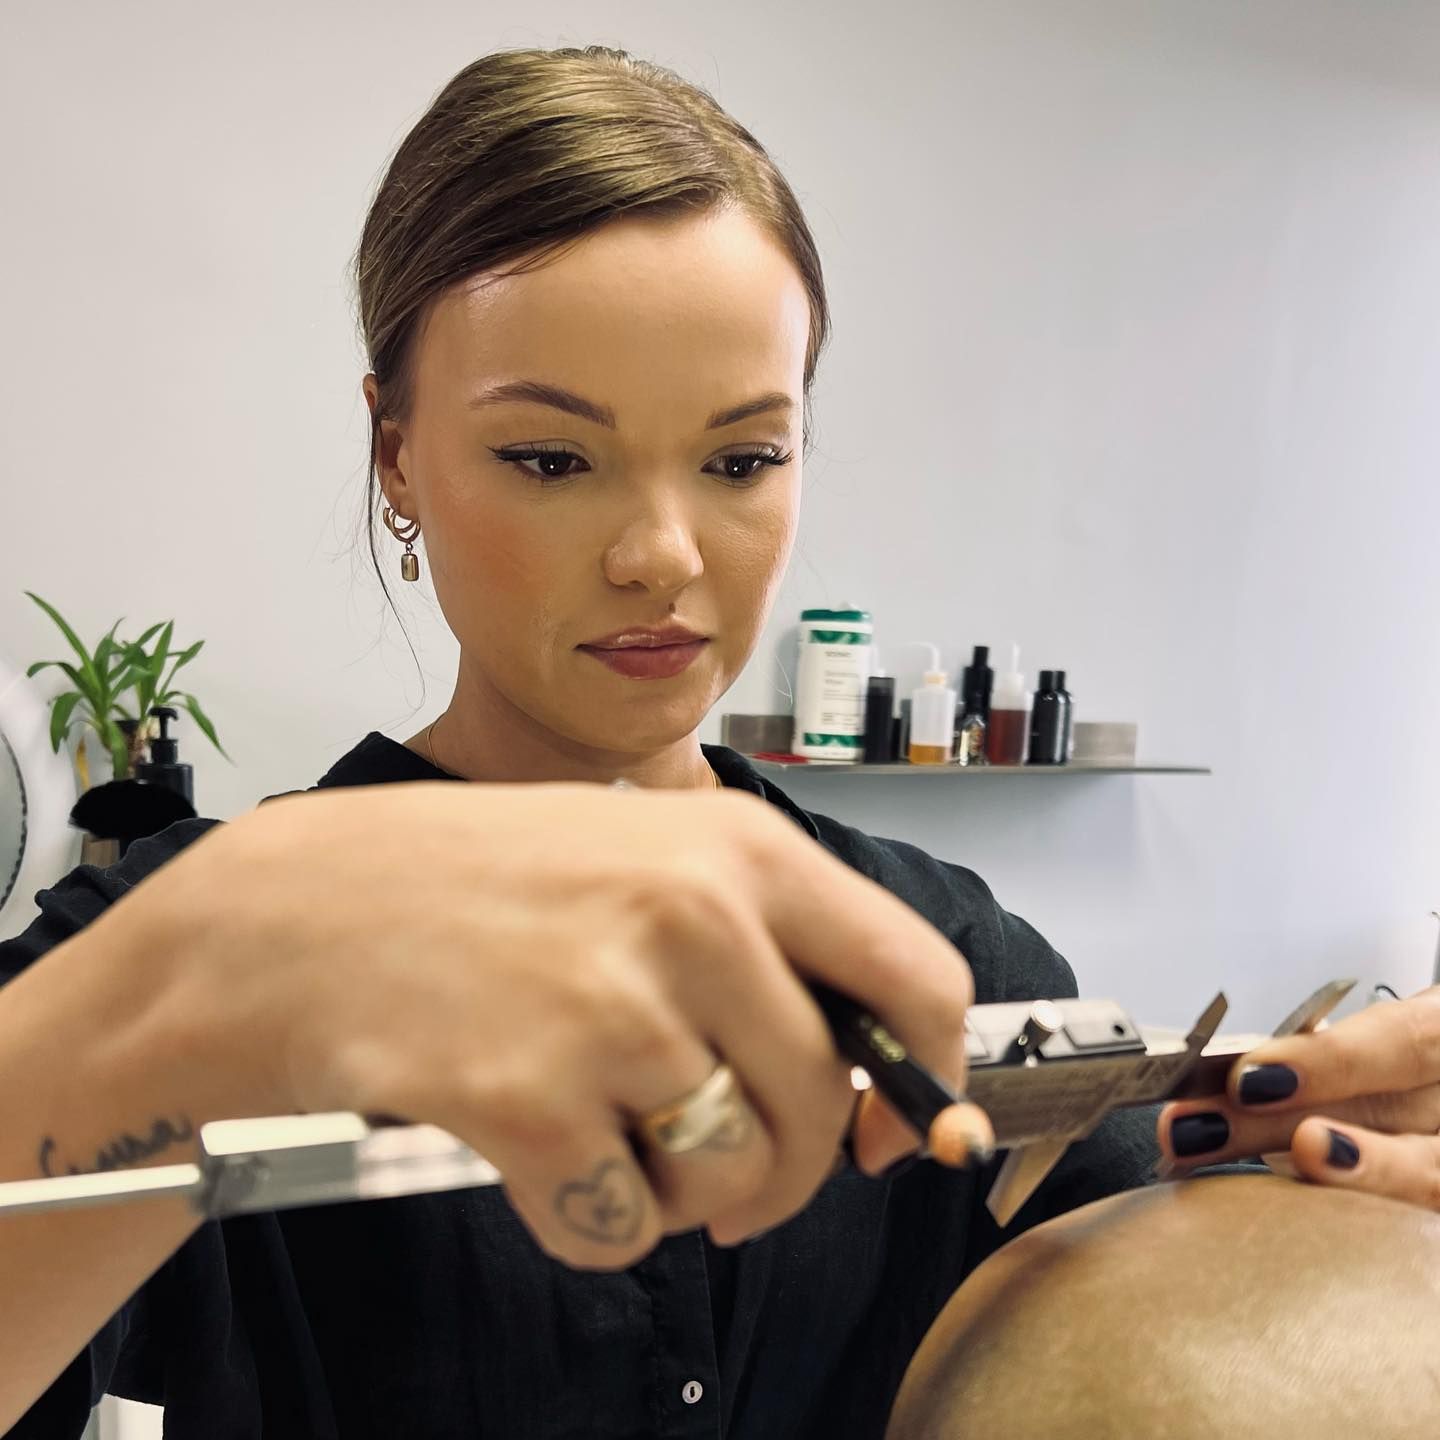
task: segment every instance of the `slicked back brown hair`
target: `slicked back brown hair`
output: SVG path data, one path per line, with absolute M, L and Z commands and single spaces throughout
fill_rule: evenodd
M 819 255 L 797 199 L 759 141 L 703 90 L 669 70 L 616 49 L 594 47 L 498 51 L 469 64 L 449 82 L 399 146 L 369 210 L 355 261 L 361 328 L 380 399 L 372 426 L 365 520 L 368 545 L 388 598 L 390 592 L 376 550 L 379 418 L 403 419 L 409 410 L 415 340 L 427 306 L 457 282 L 492 268 L 531 269 L 573 240 L 621 215 L 669 216 L 735 206 L 764 227 L 794 260 L 809 297 L 811 318 L 804 375 L 804 437 L 810 438 L 809 394 L 830 325 Z

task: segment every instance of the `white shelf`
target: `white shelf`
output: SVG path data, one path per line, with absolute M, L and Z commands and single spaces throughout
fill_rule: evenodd
M 863 776 L 993 777 L 1016 776 L 1056 777 L 1082 775 L 1210 775 L 1210 767 L 1152 764 L 1113 764 L 1086 762 L 1072 762 L 1062 765 L 998 765 L 964 766 L 953 763 L 938 765 L 920 765 L 903 762 L 878 764 L 838 761 L 783 761 L 763 760 L 746 756 L 760 773 L 772 776 L 808 774 Z

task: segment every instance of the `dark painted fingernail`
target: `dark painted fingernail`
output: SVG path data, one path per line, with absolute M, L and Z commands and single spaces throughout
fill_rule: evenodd
M 1354 1169 L 1358 1164 L 1360 1157 L 1359 1149 L 1351 1137 L 1330 1128 L 1329 1132 L 1330 1140 L 1327 1163 L 1332 1167 L 1344 1170 Z
M 1248 1066 L 1241 1073 L 1238 1090 L 1240 1100 L 1247 1104 L 1266 1104 L 1290 1098 L 1298 1089 L 1298 1074 L 1287 1065 L 1273 1063 Z
M 1223 1115 L 1215 1112 L 1207 1112 L 1182 1116 L 1173 1122 L 1171 1128 L 1171 1144 L 1176 1155 L 1187 1158 L 1217 1150 L 1228 1142 L 1230 1131 L 1229 1124 Z

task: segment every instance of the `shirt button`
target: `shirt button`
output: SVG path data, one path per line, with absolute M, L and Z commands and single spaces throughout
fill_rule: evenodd
M 697 1380 L 691 1379 L 685 1383 L 681 1392 L 683 1401 L 687 1404 L 696 1404 L 702 1397 L 704 1392 L 703 1387 Z

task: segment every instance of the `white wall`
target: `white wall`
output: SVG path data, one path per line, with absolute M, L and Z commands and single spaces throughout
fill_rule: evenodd
M 1066 665 L 1083 717 L 1137 719 L 1149 758 L 1215 765 L 1213 779 L 795 780 L 798 798 L 973 865 L 1070 955 L 1090 991 L 1110 991 L 1153 1020 L 1183 1022 L 1222 983 L 1243 1026 L 1268 1026 L 1312 983 L 1344 971 L 1413 988 L 1428 978 L 1440 884 L 1436 545 L 1440 297 L 1440 8 L 1387 0 L 1032 0 L 1028 3 L 622 4 L 159 4 L 10 5 L 0 19 L 0 170 L 5 206 L 0 272 L 0 485 L 0 651 L 19 663 L 57 650 L 21 588 L 41 590 L 94 636 L 121 612 L 139 625 L 174 613 L 181 638 L 209 641 L 189 674 L 237 761 L 233 769 L 186 735 L 203 809 L 230 816 L 264 794 L 309 783 L 370 727 L 409 735 L 446 700 L 454 646 L 424 597 L 405 597 L 429 678 L 425 695 L 363 558 L 350 559 L 366 438 L 346 269 L 368 198 L 391 148 L 456 68 L 497 45 L 617 42 L 703 82 L 769 145 L 807 205 L 831 282 L 837 332 L 820 374 L 803 539 L 769 634 L 726 708 L 774 709 L 786 631 L 803 605 L 850 599 L 875 610 L 883 640 L 1022 642 L 1028 665 Z

